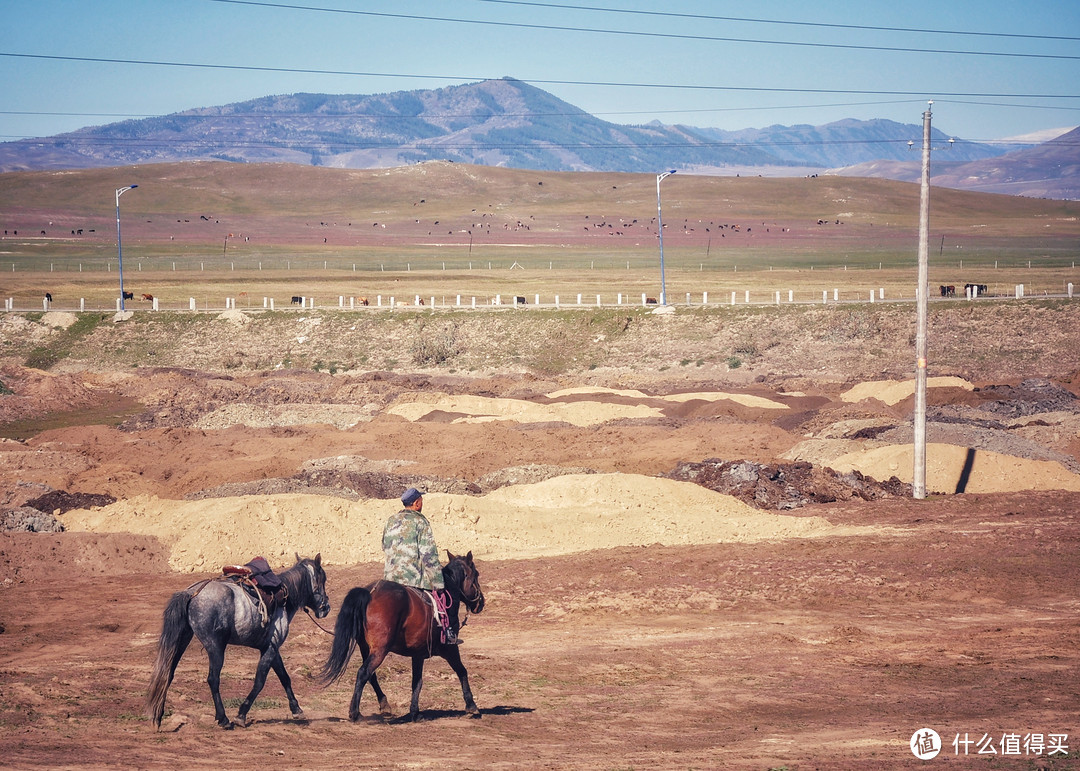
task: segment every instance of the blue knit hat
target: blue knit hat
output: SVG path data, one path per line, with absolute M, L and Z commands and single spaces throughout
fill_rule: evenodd
M 404 506 L 409 506 L 418 499 L 421 498 L 424 492 L 414 487 L 411 487 L 402 494 L 401 499 Z

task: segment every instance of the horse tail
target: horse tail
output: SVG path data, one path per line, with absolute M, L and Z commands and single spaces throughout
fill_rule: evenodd
M 163 614 L 163 623 L 147 698 L 147 714 L 158 730 L 164 713 L 166 695 L 174 676 L 175 670 L 193 635 L 193 631 L 188 618 L 188 607 L 193 595 L 189 590 L 174 593 Z
M 321 669 L 319 677 L 324 686 L 331 684 L 341 676 L 351 657 L 359 640 L 364 637 L 366 611 L 372 596 L 368 588 L 356 587 L 349 591 L 341 605 L 335 624 L 333 645 L 328 659 Z

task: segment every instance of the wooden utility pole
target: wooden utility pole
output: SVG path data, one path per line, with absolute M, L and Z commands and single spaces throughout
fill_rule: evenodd
M 921 190 L 919 220 L 918 279 L 916 290 L 917 319 L 916 342 L 916 379 L 915 383 L 913 497 L 920 500 L 926 497 L 926 398 L 927 376 L 927 330 L 928 254 L 931 129 L 931 101 L 923 116 L 923 136 Z

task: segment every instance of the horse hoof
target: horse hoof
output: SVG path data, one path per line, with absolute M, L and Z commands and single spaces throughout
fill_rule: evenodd
M 231 721 L 225 721 L 219 723 L 220 727 L 224 730 L 232 730 L 236 725 Z

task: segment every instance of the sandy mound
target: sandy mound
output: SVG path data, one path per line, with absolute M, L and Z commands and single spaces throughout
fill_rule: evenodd
M 894 405 L 914 394 L 915 386 L 915 380 L 896 381 L 887 380 L 883 381 L 871 381 L 860 383 L 840 395 L 845 402 L 857 402 L 870 398 L 874 398 L 888 405 Z M 927 382 L 927 388 L 943 388 L 948 387 L 961 388 L 965 390 L 973 390 L 974 386 L 963 378 L 955 377 L 928 377 Z
M 413 393 L 399 399 L 386 411 L 414 422 L 436 412 L 463 415 L 452 421 L 469 423 L 509 420 L 521 423 L 565 422 L 577 426 L 593 426 L 616 420 L 638 418 L 658 418 L 664 415 L 658 408 L 639 405 L 606 404 L 584 401 L 565 403 L 541 404 L 520 400 L 464 395 Z
M 241 425 L 253 428 L 264 428 L 280 426 L 327 424 L 343 430 L 350 428 L 361 422 L 371 421 L 371 414 L 352 405 L 319 404 L 299 405 L 295 404 L 278 405 L 228 404 L 198 419 L 194 425 L 200 429 L 221 429 L 236 425 Z
M 927 443 L 926 484 L 929 491 L 941 493 L 967 492 L 972 493 L 1003 492 L 1029 490 L 1061 490 L 1080 491 L 1080 475 L 1074 474 L 1057 462 L 1032 460 L 983 450 L 976 450 L 949 444 Z M 909 445 L 889 445 L 872 449 L 846 453 L 830 461 L 827 465 L 840 472 L 857 470 L 876 479 L 887 479 L 894 476 L 909 484 L 913 477 L 913 447 Z M 965 465 L 971 466 L 965 474 Z
M 216 317 L 216 320 L 230 322 L 239 326 L 243 326 L 251 323 L 251 317 L 241 311 L 234 309 L 230 309 L 223 312 Z
M 74 313 L 61 311 L 49 311 L 44 314 L 41 319 L 41 323 L 47 326 L 55 328 L 66 329 L 73 325 L 78 319 Z
M 869 532 L 866 528 L 835 527 L 820 517 L 789 517 L 755 510 L 734 499 L 689 483 L 624 474 L 562 476 L 535 484 L 502 488 L 481 498 L 429 493 L 425 508 L 441 548 L 464 552 L 470 550 L 483 559 L 519 559 L 633 545 L 677 545 L 845 535 Z M 387 516 L 400 506 L 395 500 L 364 500 L 354 502 L 321 496 L 277 495 L 193 501 L 177 501 L 141 496 L 98 509 L 70 511 L 61 518 L 68 531 L 123 532 L 156 536 L 169 548 L 169 566 L 178 571 L 215 571 L 222 565 L 262 553 L 273 564 L 289 564 L 296 551 L 305 556 L 320 552 L 329 564 L 351 564 L 382 560 L 381 533 Z
M 585 394 L 609 395 L 641 399 L 656 399 L 669 402 L 680 403 L 697 400 L 711 402 L 725 400 L 733 401 L 744 406 L 768 409 L 789 409 L 787 405 L 763 397 L 746 394 L 719 392 L 705 392 L 681 393 L 662 396 L 651 396 L 638 390 L 628 389 L 618 389 L 590 386 L 563 389 L 546 394 L 548 398 L 556 399 L 561 397 Z

